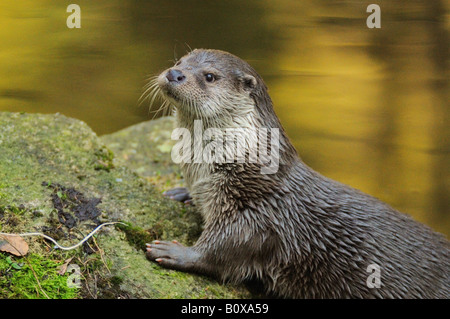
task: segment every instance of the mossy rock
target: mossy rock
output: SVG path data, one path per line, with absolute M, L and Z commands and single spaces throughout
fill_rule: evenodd
M 139 175 L 152 183 L 160 190 L 166 190 L 173 187 L 182 186 L 183 182 L 179 167 L 171 159 L 171 150 L 176 141 L 171 139 L 171 134 L 175 126 L 175 117 L 164 117 L 158 119 L 137 124 L 119 131 L 112 134 L 102 136 L 101 140 L 114 152 L 115 156 L 114 161 L 119 165 L 124 165 L 130 168 Z
M 27 257 L 13 257 L 4 252 L 0 253 L 0 298 L 239 298 L 250 297 L 245 289 L 229 285 L 223 285 L 204 277 L 163 269 L 145 259 L 143 242 L 157 238 L 176 239 L 187 244 L 193 244 L 201 231 L 201 219 L 193 209 L 166 199 L 161 194 L 161 190 L 170 186 L 183 184 L 178 168 L 170 162 L 170 133 L 174 124 L 173 119 L 165 118 L 141 124 L 100 139 L 85 123 L 59 114 L 49 115 L 0 112 L 0 233 L 43 232 L 57 239 L 60 244 L 69 246 L 77 242 L 92 230 L 99 222 L 126 221 L 127 227 L 106 226 L 81 248 L 69 251 L 54 250 L 53 244 L 39 237 L 25 237 L 31 249 Z M 71 257 L 71 264 L 77 264 L 81 272 L 81 288 L 66 289 L 68 274 L 64 280 L 53 274 Z M 131 146 L 136 148 L 127 159 L 124 151 L 129 150 Z M 14 270 L 12 263 L 24 266 Z M 126 136 L 131 131 L 137 133 L 134 137 Z M 10 290 L 12 283 L 17 290 Z

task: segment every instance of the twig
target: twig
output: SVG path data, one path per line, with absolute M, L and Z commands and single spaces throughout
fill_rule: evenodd
M 28 236 L 39 236 L 43 237 L 48 240 L 52 241 L 56 246 L 58 248 L 62 250 L 71 250 L 76 248 L 80 246 L 96 233 L 98 230 L 104 226 L 109 225 L 118 224 L 122 224 L 126 226 L 127 225 L 121 222 L 108 222 L 102 224 L 97 227 L 89 234 L 78 243 L 74 245 L 67 247 L 62 246 L 55 240 L 53 238 L 42 233 L 28 233 L 14 234 L 4 233 L 0 232 L 0 235 L 17 236 L 23 237 Z
M 100 247 L 99 247 L 95 238 L 93 238 L 93 240 L 100 254 L 101 259 L 103 263 L 107 270 L 108 270 L 109 274 L 111 274 L 111 272 L 109 268 L 104 259 L 104 253 Z
M 41 285 L 36 273 L 31 265 L 31 264 L 26 257 L 27 256 L 23 256 L 27 264 L 30 268 L 34 276 L 39 287 L 39 288 L 44 295 L 47 299 L 51 299 L 50 298 L 45 292 Z

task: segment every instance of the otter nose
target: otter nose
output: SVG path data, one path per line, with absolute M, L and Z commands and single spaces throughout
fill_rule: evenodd
M 183 74 L 180 70 L 172 69 L 171 69 L 167 72 L 166 77 L 169 82 L 176 82 L 180 83 L 184 81 L 186 77 Z

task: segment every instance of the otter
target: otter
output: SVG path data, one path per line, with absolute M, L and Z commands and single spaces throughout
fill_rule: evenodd
M 360 191 L 323 176 L 304 163 L 289 140 L 275 112 L 264 81 L 248 63 L 229 53 L 217 50 L 196 49 L 184 56 L 172 67 L 161 73 L 154 82 L 157 93 L 174 106 L 178 125 L 193 133 L 195 120 L 202 120 L 202 129 L 246 127 L 250 130 L 265 127 L 279 129 L 279 169 L 271 174 L 262 174 L 260 162 L 222 162 L 202 163 L 184 162 L 180 163 L 188 189 L 179 188 L 167 194 L 179 200 L 191 199 L 204 218 L 204 230 L 193 247 L 187 247 L 176 241 L 155 241 L 147 244 L 146 258 L 167 268 L 210 276 L 226 281 L 241 283 L 253 279 L 260 280 L 267 295 L 282 298 L 450 298 L 449 265 L 449 243 L 445 237 L 377 199 Z M 240 138 L 244 141 L 251 139 L 252 134 L 248 133 Z

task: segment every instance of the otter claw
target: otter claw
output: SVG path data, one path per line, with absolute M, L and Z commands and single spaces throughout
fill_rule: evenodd
M 192 204 L 192 199 L 187 188 L 181 187 L 177 187 L 163 192 L 163 196 L 165 196 L 171 199 L 188 204 Z

